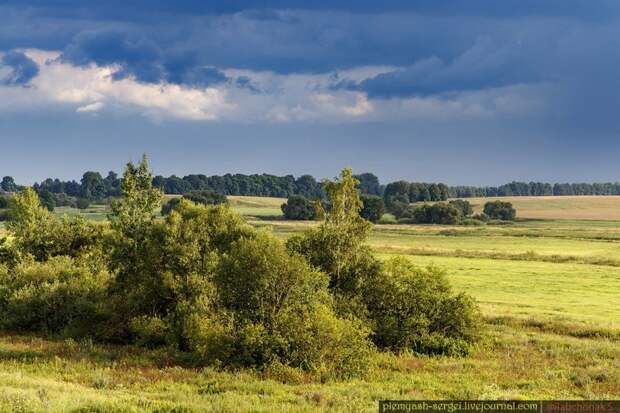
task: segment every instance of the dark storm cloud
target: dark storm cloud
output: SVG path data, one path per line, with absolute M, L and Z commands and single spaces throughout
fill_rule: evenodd
M 133 76 L 139 81 L 149 83 L 157 83 L 163 81 L 191 86 L 206 86 L 227 81 L 228 79 L 222 72 L 214 68 L 201 66 L 194 52 L 181 53 L 176 51 L 167 51 L 138 31 L 124 31 L 116 29 L 104 29 L 80 32 L 64 50 L 61 56 L 61 60 L 77 65 L 84 66 L 93 63 L 101 66 L 117 64 L 121 66 L 121 70 L 115 73 L 115 78 L 120 79 L 129 76 Z
M 0 67 L 5 66 L 11 69 L 7 77 L 0 78 L 0 84 L 24 86 L 28 84 L 28 82 L 38 74 L 39 70 L 37 63 L 28 58 L 24 53 L 16 51 L 10 51 L 4 55 L 0 61 Z
M 362 91 L 375 99 L 438 95 L 523 85 L 546 85 L 537 92 L 552 103 L 541 116 L 563 124 L 594 125 L 602 130 L 615 124 L 614 108 L 618 106 L 620 93 L 616 72 L 620 64 L 620 2 L 613 0 L 452 0 L 316 1 L 287 0 L 269 1 L 247 0 L 226 1 L 110 0 L 103 2 L 68 0 L 6 0 L 0 3 L 0 50 L 8 51 L 17 48 L 38 48 L 62 51 L 62 60 L 81 66 L 93 63 L 120 66 L 115 78 L 131 76 L 142 82 L 169 82 L 196 88 L 226 82 L 258 92 L 259 88 L 246 78 L 229 79 L 222 71 L 227 68 L 273 71 L 280 74 L 303 73 L 329 73 L 369 65 L 393 66 L 393 70 L 359 82 L 340 80 L 332 87 Z

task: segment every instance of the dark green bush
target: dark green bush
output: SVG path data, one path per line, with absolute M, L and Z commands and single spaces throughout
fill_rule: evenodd
M 516 211 L 510 202 L 497 200 L 485 203 L 484 208 L 484 212 L 490 219 L 494 219 L 508 221 L 514 220 L 516 217 Z
M 295 195 L 290 197 L 289 197 L 286 203 L 282 204 L 281 209 L 284 215 L 285 219 L 294 220 L 315 220 L 317 217 L 317 208 L 316 203 L 302 196 Z
M 433 204 L 424 204 L 412 207 L 411 207 L 401 215 L 399 222 L 406 223 L 435 224 L 451 225 L 458 223 L 461 217 L 461 213 L 459 209 L 453 205 L 443 202 L 438 202 Z
M 450 206 L 451 205 L 458 209 L 462 217 L 467 217 L 473 214 L 473 208 L 469 201 L 460 199 L 455 199 L 457 200 L 452 200 L 448 202 Z
M 385 208 L 383 198 L 378 196 L 366 195 L 361 196 L 363 206 L 360 212 L 360 216 L 369 221 L 375 223 L 379 221 L 385 212 Z
M 422 269 L 413 265 L 406 259 L 400 258 L 388 261 L 364 291 L 364 299 L 373 328 L 371 337 L 377 346 L 397 350 L 410 349 L 420 353 L 461 355 L 466 353 L 470 345 L 476 339 L 479 326 L 479 317 L 474 303 L 468 296 L 453 293 L 443 272 L 435 268 Z
M 75 202 L 75 207 L 81 210 L 87 209 L 90 205 L 90 200 L 89 200 L 86 198 L 77 198 L 77 199 Z

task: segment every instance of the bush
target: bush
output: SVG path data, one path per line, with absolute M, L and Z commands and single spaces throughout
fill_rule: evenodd
M 473 214 L 473 208 L 470 203 L 469 201 L 458 199 L 455 200 L 452 200 L 448 202 L 450 206 L 451 205 L 458 209 L 460 213 L 461 217 L 467 217 Z
M 406 259 L 398 258 L 388 261 L 365 290 L 364 299 L 373 328 L 371 337 L 377 346 L 397 350 L 409 349 L 420 353 L 460 355 L 466 353 L 471 343 L 475 341 L 479 327 L 479 317 L 474 302 L 466 295 L 453 293 L 443 272 L 435 268 L 422 269 L 414 266 Z
M 206 205 L 211 205 L 228 204 L 228 200 L 226 196 L 216 191 L 210 190 L 198 190 L 194 191 L 191 191 L 182 197 L 197 204 Z
M 364 195 L 360 198 L 362 199 L 363 206 L 360 212 L 360 216 L 369 221 L 375 223 L 379 221 L 385 212 L 385 208 L 383 199 L 378 196 L 372 196 Z
M 404 213 L 403 213 L 399 222 L 403 219 L 408 220 L 404 222 L 411 223 L 436 224 L 450 225 L 458 223 L 461 216 L 459 209 L 452 205 L 442 202 L 438 202 L 433 204 L 424 204 L 410 208 Z
M 203 359 L 212 363 L 217 361 L 227 365 L 265 367 L 276 361 L 285 365 L 305 370 L 321 376 L 343 378 L 359 375 L 364 369 L 372 347 L 366 338 L 367 332 L 359 322 L 337 318 L 331 307 L 331 298 L 327 289 L 328 279 L 326 275 L 310 268 L 301 257 L 290 254 L 278 240 L 267 234 L 259 233 L 253 237 L 240 239 L 233 243 L 229 253 L 224 256 L 214 279 L 220 305 L 224 311 L 212 317 L 190 317 L 192 326 L 188 331 L 193 331 L 189 338 L 192 347 Z
M 92 273 L 90 268 L 69 257 L 54 257 L 44 263 L 30 262 L 22 262 L 10 271 L 5 267 L 0 267 L 0 328 L 21 331 L 42 331 L 50 333 L 64 332 L 72 336 L 78 336 L 97 333 L 96 328 L 105 318 L 105 296 L 109 278 L 106 272 Z
M 76 202 L 75 200 L 75 205 L 77 209 L 83 210 L 87 209 L 90 205 L 90 200 L 89 200 L 85 198 L 77 198 Z
M 60 218 L 50 213 L 47 209 L 43 208 L 36 193 L 31 188 L 24 191 L 14 196 L 14 206 L 12 210 L 12 218 L 6 227 L 14 236 L 13 245 L 22 256 L 32 255 L 36 261 L 45 261 L 51 257 L 60 256 L 78 257 L 85 254 L 100 254 L 103 240 L 103 230 L 101 226 L 86 221 L 81 217 L 68 217 Z
M 296 195 L 289 197 L 286 203 L 282 204 L 281 208 L 285 218 L 289 220 L 315 220 L 317 217 L 317 208 L 316 203 L 302 196 Z
M 488 202 L 484 206 L 484 212 L 489 218 L 507 221 L 513 221 L 516 217 L 516 211 L 510 202 L 497 200 Z
M 386 215 L 385 213 L 377 223 L 378 224 L 395 224 L 398 222 L 397 221 L 394 215 L 387 213 Z

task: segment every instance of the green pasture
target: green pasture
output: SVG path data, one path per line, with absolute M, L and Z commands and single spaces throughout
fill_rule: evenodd
M 376 356 L 367 378 L 352 381 L 319 383 L 275 372 L 231 371 L 192 368 L 180 358 L 161 350 L 95 345 L 88 343 L 7 334 L 0 337 L 0 411 L 43 412 L 270 412 L 275 411 L 308 412 L 376 412 L 378 399 L 608 399 L 620 396 L 620 224 L 612 207 L 618 199 L 611 197 L 589 197 L 585 200 L 567 200 L 523 200 L 525 215 L 536 208 L 549 216 L 545 219 L 530 217 L 511 225 L 489 226 L 376 225 L 368 242 L 382 260 L 401 255 L 421 266 L 434 265 L 443 268 L 455 289 L 472 295 L 478 302 L 486 322 L 480 344 L 469 357 L 432 357 L 409 354 Z M 284 238 L 317 224 L 313 222 L 292 222 L 281 219 L 280 205 L 284 200 L 276 198 L 230 197 L 231 208 L 246 216 L 250 223 Z M 90 219 L 103 220 L 108 211 L 98 206 L 79 213 Z M 575 217 L 583 214 L 582 205 L 594 205 L 598 219 Z M 56 212 L 72 214 L 78 211 L 59 208 Z

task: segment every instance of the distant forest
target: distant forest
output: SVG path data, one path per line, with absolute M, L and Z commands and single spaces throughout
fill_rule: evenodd
M 355 176 L 360 182 L 358 187 L 363 194 L 382 196 L 388 205 L 393 201 L 409 202 L 445 200 L 449 198 L 523 196 L 608 195 L 620 195 L 620 183 L 570 183 L 513 182 L 499 186 L 450 186 L 440 183 L 426 183 L 398 181 L 382 185 L 377 176 L 371 173 L 364 173 Z M 312 199 L 325 197 L 322 184 L 310 175 L 303 175 L 297 178 L 291 175 L 279 176 L 264 174 L 245 175 L 241 174 L 212 175 L 193 174 L 182 177 L 174 176 L 154 176 L 153 185 L 160 188 L 167 194 L 186 194 L 191 191 L 202 190 L 212 190 L 225 195 L 276 197 L 288 198 L 293 195 L 299 195 Z M 65 181 L 49 178 L 32 186 L 39 193 L 59 194 L 96 201 L 120 195 L 121 178 L 115 173 L 110 171 L 104 178 L 99 172 L 88 171 L 84 174 L 80 181 Z M 0 191 L 5 192 L 17 192 L 21 187 L 9 176 L 5 176 L 0 183 Z

